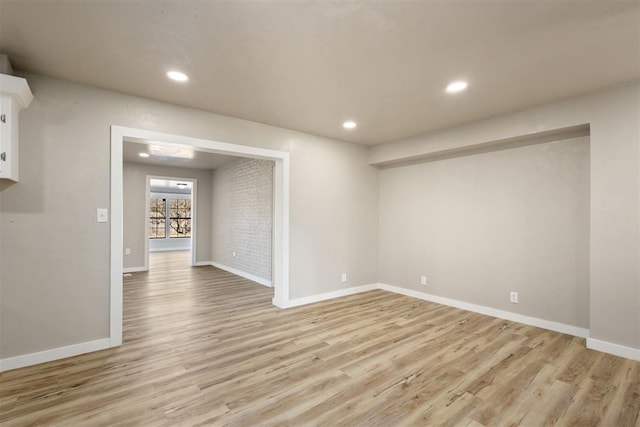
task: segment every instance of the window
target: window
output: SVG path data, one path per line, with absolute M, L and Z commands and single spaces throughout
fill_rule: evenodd
M 151 239 L 182 238 L 187 238 L 191 237 L 191 199 L 155 198 L 150 198 L 149 237 Z
M 160 198 L 150 198 L 150 217 L 149 238 L 153 239 L 166 238 L 166 199 Z
M 169 238 L 182 238 L 191 237 L 191 200 L 187 199 L 170 199 L 170 223 Z

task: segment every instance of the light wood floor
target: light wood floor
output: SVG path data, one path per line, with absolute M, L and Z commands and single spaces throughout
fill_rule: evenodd
M 151 426 L 204 425 L 254 426 L 259 425 L 326 426 L 343 425 L 372 426 L 419 425 L 484 426 L 595 425 L 623 427 L 640 426 L 640 363 L 585 349 L 581 339 L 381 291 L 375 291 L 294 309 L 280 310 L 271 306 L 272 290 L 212 267 L 188 268 L 186 253 L 153 254 L 151 273 L 137 273 L 125 280 L 124 346 L 117 348 L 0 374 L 0 422 L 4 425 L 147 425 Z

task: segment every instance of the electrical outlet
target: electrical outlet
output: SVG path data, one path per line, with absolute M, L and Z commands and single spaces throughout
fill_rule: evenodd
M 236 257 L 237 255 L 236 251 L 233 251 L 232 254 L 233 257 Z
M 127 255 L 131 255 L 131 250 L 130 248 L 126 248 L 125 250 L 125 254 Z
M 427 284 L 427 277 L 425 276 L 421 276 L 420 280 L 420 284 L 424 286 L 428 285 Z
M 518 303 L 518 292 L 511 291 L 510 294 L 510 302 L 513 303 Z
M 347 282 L 347 273 L 342 273 L 341 277 L 341 281 L 343 282 Z
M 98 208 L 96 212 L 96 222 L 100 223 L 104 223 L 108 222 L 108 209 L 100 208 Z

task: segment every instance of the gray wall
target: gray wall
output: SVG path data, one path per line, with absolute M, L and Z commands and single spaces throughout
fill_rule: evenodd
M 243 271 L 268 280 L 272 278 L 273 177 L 274 162 L 254 159 L 239 159 L 214 170 L 212 174 L 212 209 L 211 260 L 217 263 Z
M 425 155 L 444 150 L 454 150 L 503 139 L 584 124 L 590 125 L 589 284 L 589 324 L 591 338 L 640 349 L 640 127 L 638 122 L 640 115 L 640 83 L 635 82 L 573 98 L 526 109 L 374 147 L 370 150 L 370 165 Z
M 588 137 L 536 145 L 380 170 L 380 282 L 481 305 L 581 327 L 588 328 L 589 292 L 588 238 L 589 214 L 589 150 Z M 519 304 L 510 304 L 509 291 L 519 292 Z M 420 286 L 420 275 L 428 276 L 428 286 Z
M 123 242 L 124 248 L 131 248 L 131 255 L 123 254 L 124 268 L 136 268 L 144 266 L 145 231 L 146 217 L 145 211 L 146 195 L 146 175 L 173 177 L 197 179 L 196 254 L 196 261 L 210 261 L 211 205 L 211 170 L 181 168 L 164 166 L 148 165 L 127 162 L 123 164 Z
M 3 183 L 0 195 L 0 357 L 5 358 L 108 337 L 109 329 L 109 224 L 95 222 L 96 208 L 109 206 L 109 145 L 110 125 L 114 124 L 285 151 L 291 154 L 290 257 L 291 298 L 296 298 L 378 281 L 378 171 L 370 165 L 491 141 L 586 123 L 590 124 L 589 289 L 589 326 L 593 338 L 640 349 L 640 126 L 640 85 L 635 83 L 503 115 L 396 142 L 368 148 L 346 143 L 30 74 L 26 75 L 36 99 L 20 116 L 21 182 L 14 184 Z M 349 272 L 349 283 L 340 283 L 340 272 Z
M 21 112 L 20 122 L 21 154 L 21 181 L 0 191 L 0 254 L 0 357 L 5 358 L 109 337 L 109 224 L 95 222 L 96 208 L 109 206 L 110 128 L 113 124 L 290 152 L 291 166 L 290 216 L 290 293 L 294 298 L 375 282 L 377 255 L 377 170 L 367 164 L 367 147 L 260 124 L 31 74 L 26 74 L 35 98 L 29 108 Z M 341 284 L 339 274 L 344 271 L 350 272 L 350 282 Z

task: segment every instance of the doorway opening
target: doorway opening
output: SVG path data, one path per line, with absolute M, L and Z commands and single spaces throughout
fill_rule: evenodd
M 272 285 L 274 289 L 273 304 L 279 307 L 286 307 L 289 302 L 289 153 L 286 152 L 221 142 L 165 133 L 112 125 L 111 130 L 111 248 L 110 337 L 110 347 L 122 345 L 122 327 L 123 295 L 122 283 L 123 265 L 123 149 L 125 142 L 147 144 L 174 150 L 178 147 L 182 150 L 218 154 L 273 161 L 273 221 L 272 266 Z M 191 250 L 191 265 L 199 265 L 195 261 L 196 242 L 192 233 Z
M 189 255 L 190 265 L 196 265 L 196 253 L 197 223 L 196 219 L 197 209 L 197 179 L 146 175 L 145 206 L 145 267 L 149 268 L 153 265 L 149 261 L 150 253 L 188 251 Z

